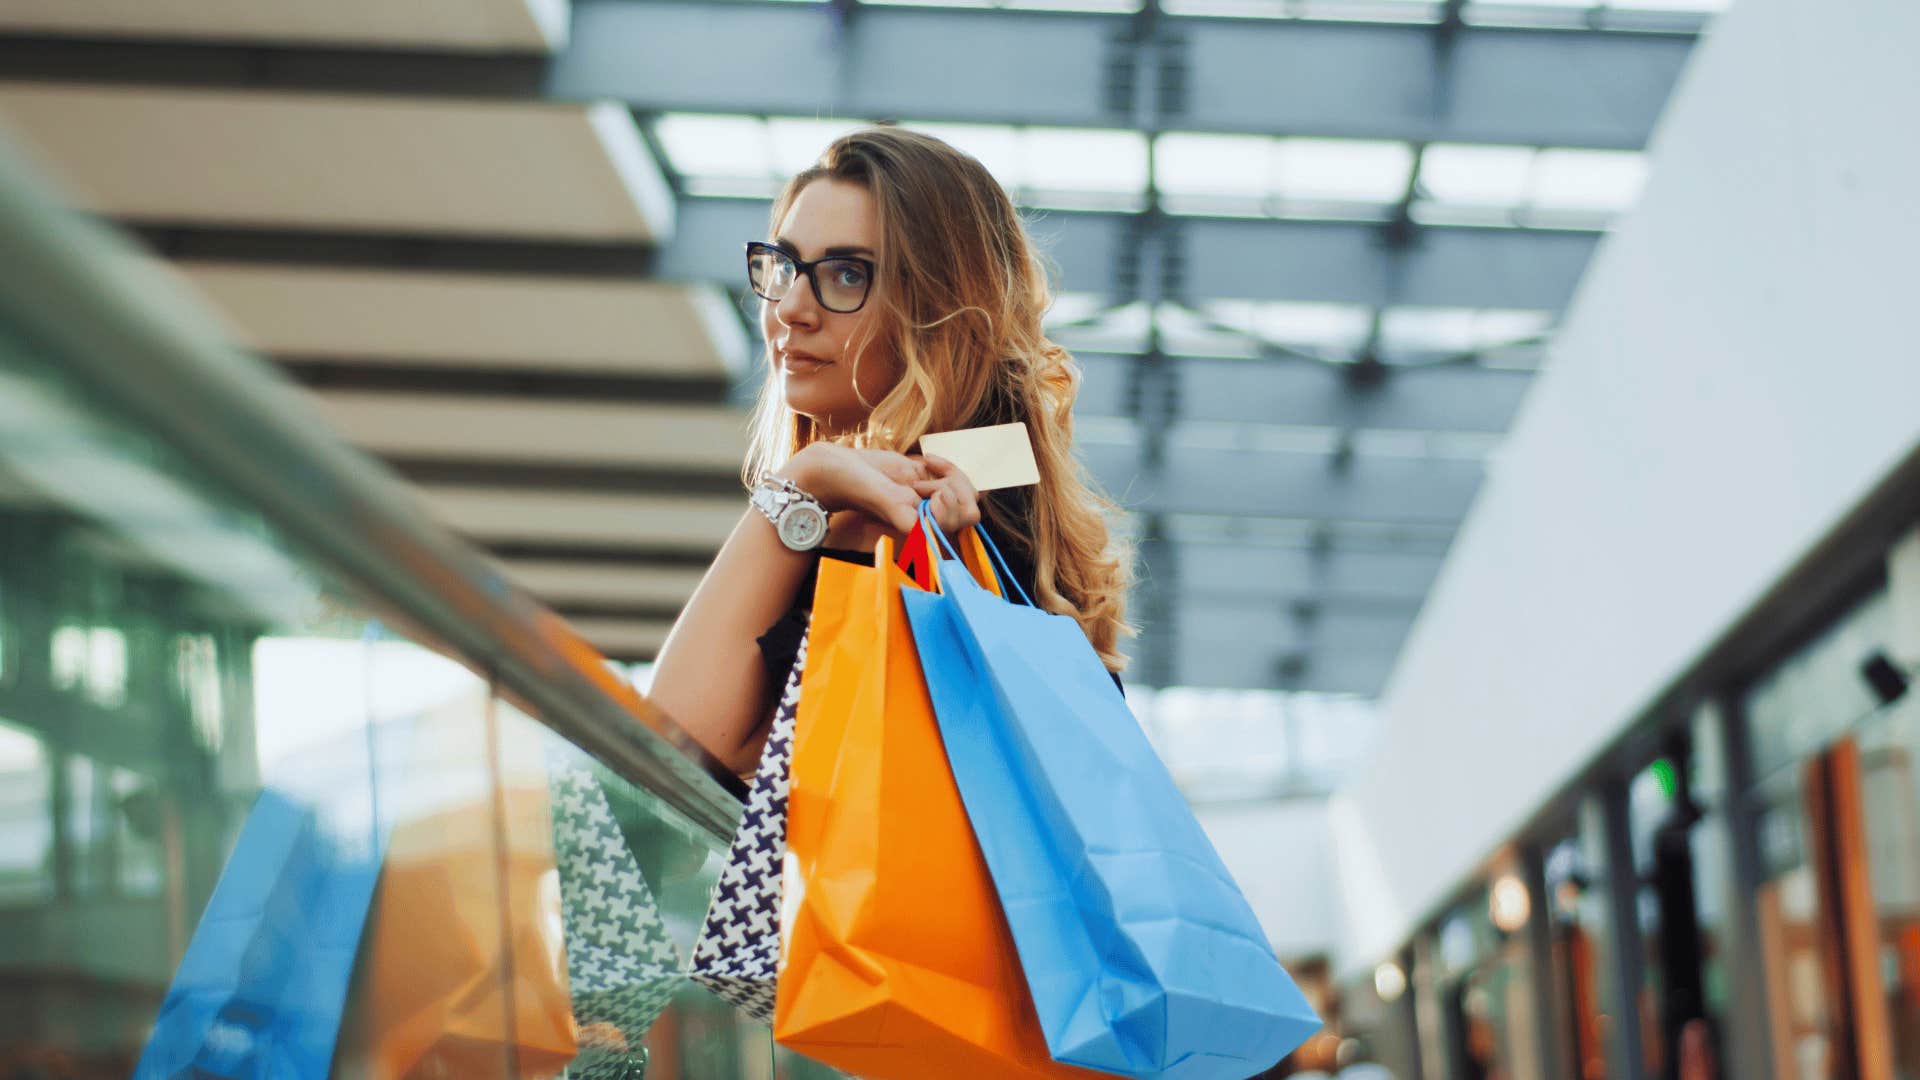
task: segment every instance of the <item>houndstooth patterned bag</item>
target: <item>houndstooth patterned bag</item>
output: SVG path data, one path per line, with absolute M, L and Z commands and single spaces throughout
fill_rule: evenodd
M 642 1047 L 648 1030 L 684 981 L 679 958 L 655 901 L 597 780 L 585 767 L 556 757 L 549 762 L 556 859 L 559 870 L 568 971 L 574 1016 L 580 1028 L 581 1056 L 569 1067 L 568 1076 L 604 1080 L 630 1075 L 630 1064 L 644 1059 Z
M 803 635 L 771 724 L 770 732 L 724 867 L 715 886 L 708 911 L 695 944 L 690 974 L 695 981 L 760 1021 L 772 1023 L 778 970 L 782 863 L 786 850 L 786 820 L 793 735 L 807 642 Z

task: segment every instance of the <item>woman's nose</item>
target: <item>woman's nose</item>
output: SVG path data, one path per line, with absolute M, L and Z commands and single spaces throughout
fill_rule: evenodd
M 790 325 L 802 322 L 817 322 L 819 310 L 808 277 L 803 274 L 797 277 L 784 296 L 775 305 L 775 315 L 782 323 Z

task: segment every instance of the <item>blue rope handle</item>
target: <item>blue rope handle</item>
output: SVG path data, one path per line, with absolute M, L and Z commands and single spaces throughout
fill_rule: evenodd
M 974 530 L 979 537 L 1002 581 L 1003 591 L 1008 584 L 1027 607 L 1036 607 L 1018 580 L 1008 568 L 1006 562 L 983 525 L 975 525 Z M 961 558 L 933 517 L 930 507 L 931 499 L 922 499 L 919 509 L 919 516 L 924 530 L 931 535 L 950 558 L 956 562 L 962 562 Z

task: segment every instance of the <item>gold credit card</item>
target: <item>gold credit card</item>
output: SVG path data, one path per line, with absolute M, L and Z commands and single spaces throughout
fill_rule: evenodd
M 925 435 L 919 441 L 923 453 L 946 459 L 958 467 L 980 492 L 1039 483 L 1038 467 L 1027 428 L 1021 422 Z

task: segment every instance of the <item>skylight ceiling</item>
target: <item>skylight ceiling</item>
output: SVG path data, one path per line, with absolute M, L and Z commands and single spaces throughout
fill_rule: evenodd
M 1635 201 L 1646 176 L 1643 154 L 1627 151 L 1438 143 L 1417 154 L 1411 143 L 1388 140 L 1251 136 L 1169 131 L 1153 145 L 1153 173 L 1166 210 L 1170 213 L 1296 219 L 1384 220 L 1405 196 L 1417 160 L 1421 173 L 1411 213 L 1424 224 L 1602 229 Z M 1127 211 L 1142 206 L 1148 170 L 1148 141 L 1139 131 L 962 124 L 911 124 L 967 151 L 984 163 L 1018 201 L 1031 207 Z M 813 163 L 822 146 L 857 126 L 854 122 L 717 114 L 668 114 L 656 123 L 659 136 L 690 194 L 766 198 L 775 193 L 785 178 Z
M 1696 23 L 1729 7 L 1733 0 L 1473 0 L 1463 8 L 1463 17 L 1469 24 L 1551 28 L 1569 26 L 1599 29 L 1666 29 L 1671 25 L 1664 20 L 1678 17 Z M 1442 20 L 1445 6 L 1438 0 L 1165 0 L 1163 7 L 1169 14 L 1243 18 L 1429 24 Z

